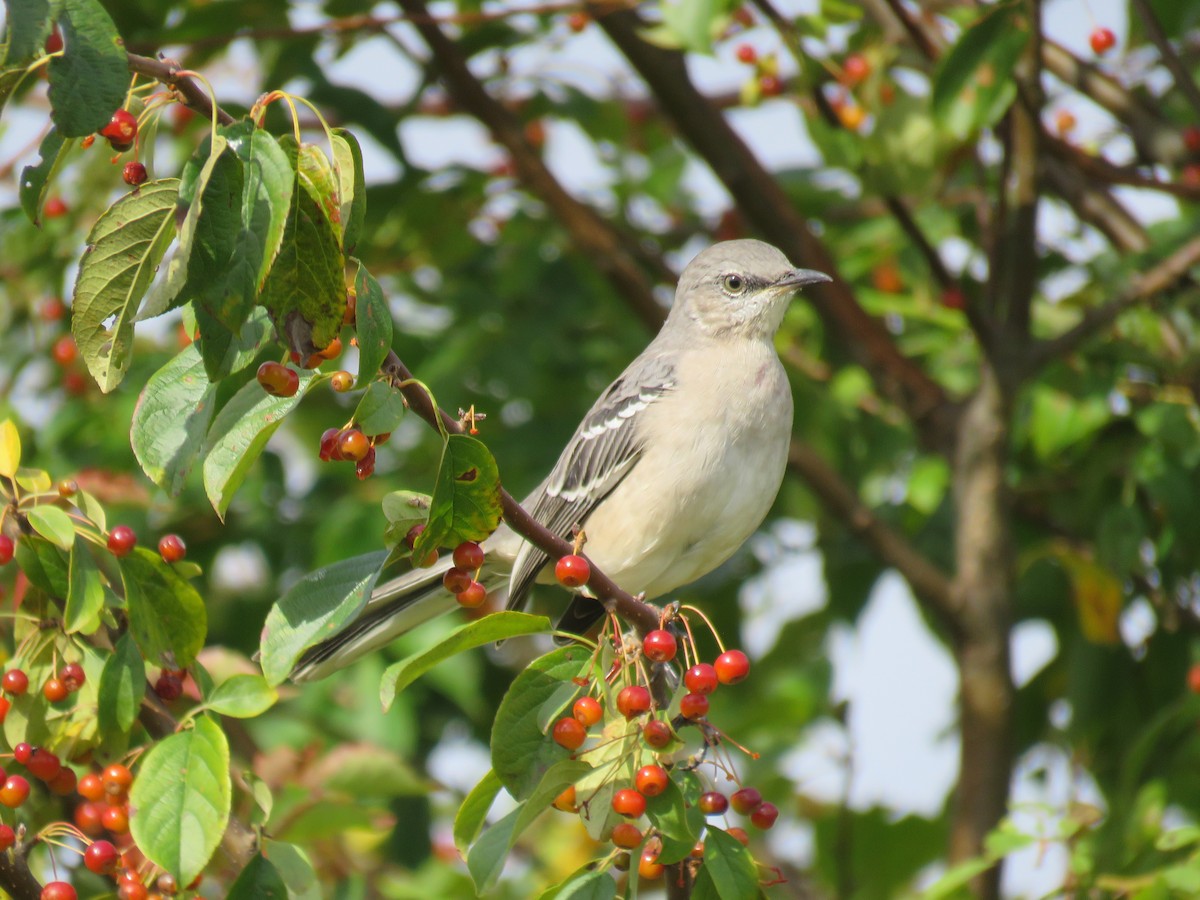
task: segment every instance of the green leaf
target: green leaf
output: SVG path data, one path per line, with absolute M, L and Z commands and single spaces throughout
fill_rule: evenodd
M 960 141 L 967 139 L 979 129 L 991 126 L 1000 119 L 1016 97 L 1016 82 L 1010 75 L 1024 50 L 1030 35 L 1028 23 L 1017 3 L 1009 3 L 995 7 L 965 31 L 959 40 L 943 58 L 934 78 L 932 93 L 932 112 L 940 128 Z
M 453 547 L 465 541 L 482 541 L 498 527 L 502 512 L 500 496 L 500 477 L 496 463 L 486 446 L 474 438 L 460 434 L 452 434 L 446 441 L 432 498 L 427 527 L 416 541 L 414 553 L 418 559 L 437 547 Z
M 390 434 L 399 426 L 405 411 L 405 404 L 402 393 L 398 389 L 383 381 L 374 381 L 369 384 L 360 401 L 354 415 L 354 422 L 364 434 L 371 435 Z
M 668 34 L 672 36 L 682 48 L 696 52 L 711 55 L 714 38 L 726 23 L 728 16 L 738 4 L 732 0 L 677 0 L 671 3 L 664 3 L 661 7 L 663 23 Z
M 547 738 L 545 732 L 548 716 L 543 713 L 543 706 L 561 706 L 561 689 L 587 668 L 591 650 L 581 646 L 567 646 L 555 650 L 535 660 L 512 681 L 497 710 L 490 741 L 493 769 L 508 791 L 518 800 L 528 797 L 540 781 L 545 771 L 563 758 L 564 750 Z
M 694 897 L 730 898 L 734 897 L 751 899 L 761 895 L 755 863 L 748 849 L 726 832 L 717 828 L 709 828 L 705 836 L 704 861 L 698 877 Z M 709 882 L 702 889 L 701 882 Z
M 669 779 L 666 789 L 659 795 L 648 798 L 646 814 L 651 823 L 658 829 L 663 840 L 663 846 L 658 860 L 664 864 L 674 863 L 687 858 L 699 838 L 704 825 L 704 816 L 695 804 L 688 805 L 683 794 L 675 780 L 676 776 Z
M 404 796 L 423 796 L 429 794 L 430 786 L 426 780 L 411 768 L 399 754 L 372 744 L 339 744 L 322 759 L 318 772 L 320 781 L 326 791 L 344 793 L 356 799 L 372 797 L 389 798 Z
M 1029 438 L 1034 451 L 1041 460 L 1047 460 L 1078 445 L 1084 444 L 1112 420 L 1112 413 L 1105 396 L 1095 395 L 1078 397 L 1044 385 L 1035 385 L 1030 389 Z
M 27 216 L 35 225 L 40 225 L 40 214 L 52 176 L 74 145 L 74 140 L 66 141 L 55 128 L 51 128 L 43 140 L 39 149 L 40 160 L 37 164 L 24 167 L 21 174 L 19 189 L 19 196 L 21 205 Z
M 456 814 L 453 827 L 453 836 L 456 848 L 465 856 L 469 847 L 477 838 L 486 820 L 486 816 L 503 786 L 493 770 L 490 769 L 464 799 Z
M 56 598 L 66 598 L 69 592 L 69 580 L 67 556 L 61 549 L 43 538 L 33 535 L 24 535 L 16 543 L 16 560 L 19 567 L 32 584 Z
M 302 188 L 317 205 L 328 222 L 340 246 L 342 245 L 343 225 L 340 214 L 341 204 L 339 189 L 339 179 L 330 160 L 317 144 L 305 143 L 300 145 L 296 159 L 296 167 L 299 177 L 299 183 Z
M 28 522 L 35 531 L 63 550 L 71 550 L 75 540 L 75 528 L 68 514 L 61 508 L 47 504 L 40 504 L 30 509 L 27 515 Z
M 430 502 L 428 495 L 410 491 L 394 491 L 384 496 L 382 503 L 382 510 L 389 523 L 385 531 L 384 541 L 390 547 L 401 546 L 408 532 L 413 526 L 427 521 Z
M 341 204 L 339 212 L 343 228 L 342 245 L 346 253 L 351 253 L 357 244 L 365 218 L 366 206 L 366 191 L 364 169 L 361 149 L 355 136 L 347 130 L 335 127 L 332 140 L 335 168 L 337 174 Z
M 393 332 L 393 323 L 389 307 L 379 284 L 360 262 L 355 277 L 356 304 L 355 309 L 355 323 L 359 352 L 359 380 L 368 380 L 375 377 L 391 348 Z
M 272 706 L 278 700 L 278 694 L 272 686 L 268 685 L 263 677 L 250 674 L 235 674 L 217 686 L 215 690 L 205 699 L 204 706 L 215 713 L 236 718 L 252 718 L 260 715 Z
M 242 871 L 226 895 L 227 900 L 287 900 L 289 893 L 283 878 L 271 862 L 262 855 L 256 855 Z
M 127 59 L 122 40 L 111 18 L 98 0 L 60 0 L 57 13 L 57 23 L 63 36 L 64 48 L 62 55 L 51 59 L 49 66 L 51 117 L 64 137 L 79 138 L 98 131 L 108 124 L 112 115 L 124 102 L 130 79 Z
M 192 343 L 151 376 L 139 396 L 131 424 L 131 445 L 140 465 L 149 478 L 173 496 L 179 493 L 204 444 L 205 436 L 215 408 L 217 389 L 207 378 L 198 348 Z
M 572 876 L 562 884 L 543 893 L 539 900 L 615 900 L 617 889 L 616 882 L 606 869 L 595 870 L 588 867 Z
M 144 657 L 157 665 L 178 668 L 189 666 L 203 646 L 207 628 L 206 608 L 202 599 L 194 587 L 175 572 L 157 553 L 141 547 L 135 547 L 131 553 L 119 560 L 126 600 L 130 629 Z
M 137 191 L 123 196 L 100 217 L 91 230 L 74 288 L 72 326 L 76 342 L 90 372 L 104 392 L 111 391 L 124 377 L 132 357 L 133 324 L 140 302 L 174 234 L 172 215 L 179 183 L 175 178 L 146 183 Z M 106 328 L 106 321 L 115 318 L 112 328 Z
M 129 731 L 137 717 L 146 684 L 144 661 L 131 635 L 127 632 L 120 639 L 106 661 L 100 679 L 98 701 L 98 717 L 100 730 L 105 733 L 117 732 L 124 733 Z
M 2 57 L 5 63 L 24 63 L 42 55 L 44 51 L 45 40 L 51 30 L 51 8 L 48 0 L 19 0 L 5 3 L 7 23 L 7 51 Z
M 335 634 L 358 614 L 365 605 L 386 555 L 383 550 L 344 560 L 309 574 L 296 583 L 269 611 L 263 630 L 261 648 L 261 665 L 268 684 L 277 685 L 287 678 L 296 662 L 307 648 Z
M 78 632 L 87 635 L 92 634 L 100 625 L 100 615 L 105 605 L 105 591 L 99 570 L 86 543 L 80 539 L 71 544 L 69 563 L 69 588 L 65 607 L 63 628 L 69 634 Z
M 169 736 L 151 748 L 142 761 L 130 794 L 130 806 L 134 810 L 130 824 L 131 835 L 145 856 L 174 875 L 179 884 L 189 884 L 202 871 L 221 841 L 229 818 L 231 795 L 228 743 L 221 729 L 208 717 L 199 717 L 193 729 Z
M 396 695 L 435 665 L 463 651 L 517 636 L 549 632 L 551 625 L 548 618 L 514 611 L 503 611 L 491 614 L 458 627 L 435 645 L 388 667 L 384 673 L 381 686 L 381 702 L 385 711 L 390 708 Z
M 289 900 L 321 900 L 322 895 L 316 875 L 311 863 L 303 850 L 292 844 L 268 839 L 263 840 L 263 853 L 268 856 L 279 872 L 288 889 Z
M 217 415 L 210 430 L 204 454 L 203 479 L 208 498 L 222 520 L 233 497 L 270 438 L 287 414 L 298 405 L 315 376 L 312 371 L 300 371 L 299 388 L 293 397 L 280 397 L 267 394 L 255 379 L 243 385 Z

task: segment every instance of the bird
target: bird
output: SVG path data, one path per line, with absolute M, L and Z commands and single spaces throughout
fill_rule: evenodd
M 567 539 L 582 528 L 587 558 L 626 591 L 652 601 L 700 578 L 730 558 L 765 519 L 783 480 L 792 428 L 793 404 L 789 383 L 773 342 L 792 297 L 803 287 L 832 280 L 826 273 L 795 267 L 777 247 L 751 238 L 714 243 L 695 256 L 683 269 L 664 325 L 642 353 L 603 391 L 578 426 L 548 476 L 523 501 L 524 508 L 547 529 Z M 448 557 L 428 568 L 416 568 L 375 587 L 361 614 L 343 630 L 306 650 L 290 677 L 297 683 L 321 678 L 430 619 L 459 606 L 441 582 L 452 561 Z M 554 581 L 546 553 L 503 524 L 482 543 L 486 558 L 478 578 L 491 595 L 505 594 L 508 609 L 522 606 L 534 581 Z M 577 592 L 559 619 L 559 629 L 581 635 L 605 614 L 598 600 Z

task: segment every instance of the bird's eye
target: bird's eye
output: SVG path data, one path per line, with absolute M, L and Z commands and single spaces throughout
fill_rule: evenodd
M 723 287 L 728 293 L 735 294 L 739 293 L 745 288 L 745 281 L 742 276 L 735 274 L 728 274 L 723 277 Z

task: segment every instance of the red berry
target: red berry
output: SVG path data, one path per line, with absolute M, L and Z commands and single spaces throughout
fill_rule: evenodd
M 21 669 L 13 669 L 6 672 L 0 682 L 0 686 L 7 693 L 14 695 L 21 695 L 25 694 L 28 688 L 29 680 L 27 675 Z
M 327 345 L 322 349 L 317 351 L 317 355 L 323 360 L 331 360 L 340 355 L 343 349 L 343 345 L 340 338 L 336 337 Z
M 1195 153 L 1200 153 L 1200 127 L 1191 125 L 1184 128 L 1182 132 L 1183 141 L 1188 151 Z
M 654 880 L 662 877 L 665 869 L 664 865 L 658 862 L 658 852 L 649 850 L 646 850 L 642 855 L 639 862 L 638 871 L 640 877 L 647 880 Z
M 158 550 L 163 560 L 168 563 L 174 563 L 183 559 L 186 555 L 186 546 L 182 539 L 179 535 L 171 533 L 163 536 L 158 543 Z
M 566 555 L 559 559 L 555 568 L 555 574 L 558 581 L 562 586 L 572 589 L 585 585 L 590 577 L 590 565 L 586 559 L 577 555 Z
M 94 873 L 102 875 L 112 874 L 117 868 L 120 857 L 118 852 L 113 844 L 106 840 L 97 840 L 87 847 L 83 858 L 85 866 Z
M 635 789 L 626 788 L 615 791 L 611 803 L 613 811 L 620 815 L 632 818 L 637 818 L 645 812 L 646 800 L 644 796 Z
M 155 886 L 161 894 L 172 895 L 177 892 L 178 886 L 174 875 L 168 872 L 164 872 L 159 875 L 155 882 Z
M 558 795 L 553 802 L 553 806 L 558 809 L 565 812 L 574 812 L 578 809 L 576 801 L 576 790 L 575 785 L 570 785 Z
M 656 797 L 665 791 L 669 780 L 666 770 L 658 765 L 647 765 L 638 770 L 635 777 L 636 790 L 646 797 Z
M 49 54 L 57 53 L 63 49 L 64 45 L 62 36 L 57 27 L 55 27 L 46 39 L 44 46 L 45 52 Z
M 629 849 L 639 846 L 642 840 L 642 833 L 633 823 L 621 822 L 614 826 L 611 835 L 612 842 L 618 847 Z
M 586 28 L 590 20 L 589 15 L 585 12 L 581 11 L 577 11 L 570 14 L 567 19 L 568 28 L 575 33 L 580 33 Z
M 67 204 L 59 197 L 53 196 L 47 199 L 43 207 L 43 216 L 47 219 L 54 219 L 66 215 L 69 210 Z
M 77 792 L 83 797 L 88 800 L 97 801 L 103 798 L 105 794 L 102 778 L 98 773 L 90 772 L 78 779 Z
M 966 304 L 966 297 L 962 289 L 956 286 L 951 286 L 944 289 L 941 296 L 941 303 L 944 308 L 956 310 L 961 310 L 965 308 Z
M 57 755 L 50 751 L 40 748 L 34 748 L 28 761 L 25 765 L 29 772 L 42 781 L 49 781 L 59 774 L 62 768 L 61 763 Z
M 155 693 L 164 701 L 170 702 L 179 698 L 183 692 L 183 678 L 178 672 L 170 670 L 163 670 L 154 684 Z
M 26 765 L 32 756 L 34 747 L 26 742 L 20 742 L 13 747 L 13 754 L 15 761 L 22 765 Z
M 101 820 L 106 830 L 114 834 L 123 834 L 129 830 L 128 811 L 122 806 L 108 805 L 102 810 Z
M 0 787 L 0 803 L 10 808 L 19 807 L 28 797 L 30 790 L 30 784 L 24 777 L 17 775 L 10 775 Z
M 356 428 L 351 428 L 342 432 L 338 440 L 338 447 L 340 455 L 345 459 L 355 461 L 363 460 L 371 448 L 369 440 L 363 432 Z
M 842 80 L 844 84 L 852 87 L 862 82 L 870 74 L 871 66 L 868 60 L 860 54 L 855 53 L 847 56 L 842 65 Z
M 6 851 L 15 844 L 16 838 L 14 830 L 9 826 L 4 824 L 0 824 L 0 852 Z
M 749 836 L 745 830 L 739 827 L 732 827 L 727 830 L 727 834 L 740 842 L 744 846 L 749 846 Z
M 773 74 L 766 73 L 761 76 L 759 80 L 759 88 L 762 96 L 767 97 L 772 97 L 782 95 L 784 88 L 783 83 L 779 77 Z
M 711 664 L 701 663 L 692 667 L 685 673 L 684 680 L 686 687 L 690 692 L 700 694 L 711 694 L 718 687 L 718 677 L 715 669 Z
M 256 377 L 265 392 L 273 396 L 292 397 L 297 393 L 299 385 L 299 377 L 298 372 L 278 362 L 272 361 L 263 362 L 257 371 Z
M 110 798 L 124 798 L 127 794 L 133 779 L 132 773 L 124 764 L 114 763 L 105 768 L 101 775 L 106 795 Z
M 416 542 L 421 533 L 427 528 L 423 522 L 412 526 L 405 535 L 404 542 L 408 549 L 413 550 Z
M 681 699 L 680 708 L 680 714 L 690 720 L 703 718 L 709 712 L 709 701 L 707 695 L 696 693 L 688 693 Z
M 747 64 L 754 64 L 757 60 L 757 53 L 754 47 L 746 42 L 738 46 L 736 50 L 737 59 L 741 62 Z
M 572 712 L 575 719 L 586 728 L 590 728 L 601 720 L 603 713 L 601 704 L 595 697 L 585 696 L 577 699 L 573 705 Z
M 0 696 L 0 726 L 4 723 L 8 712 L 11 707 L 11 702 L 6 697 Z
M 73 497 L 79 490 L 77 482 L 73 480 L 67 479 L 59 482 L 56 489 L 60 497 L 67 498 Z
M 1060 109 L 1055 114 L 1055 126 L 1056 130 L 1060 136 L 1065 137 L 1071 133 L 1077 125 L 1077 118 L 1070 110 Z
M 85 835 L 96 836 L 103 833 L 102 813 L 104 805 L 100 803 L 88 801 L 76 807 L 73 817 L 75 824 Z
M 627 719 L 631 719 L 648 711 L 651 706 L 651 696 L 648 689 L 640 685 L 630 685 L 620 691 L 617 698 L 618 711 Z
M 66 882 L 60 881 L 54 881 L 46 884 L 42 889 L 40 895 L 40 900 L 77 900 L 77 894 L 75 888 Z
M 334 428 L 329 428 L 324 431 L 321 437 L 319 447 L 319 460 L 326 462 L 336 459 L 340 460 L 337 449 L 338 439 L 340 435 L 340 429 Z
M 573 717 L 562 717 L 553 725 L 552 736 L 553 740 L 561 746 L 572 751 L 576 750 L 585 742 L 587 735 L 585 727 Z
M 360 480 L 364 480 L 370 477 L 374 473 L 375 467 L 376 455 L 374 446 L 371 446 L 363 459 L 357 461 L 355 468 L 356 477 Z
M 12 559 L 15 552 L 15 541 L 9 536 L 0 534 L 0 565 L 7 565 Z
M 673 737 L 673 733 L 668 723 L 655 719 L 646 723 L 642 732 L 645 742 L 654 749 L 662 749 L 670 743 Z
M 761 829 L 770 829 L 778 818 L 779 812 L 776 806 L 769 802 L 763 802 L 751 813 L 750 818 L 752 824 Z
M 78 354 L 77 346 L 73 337 L 69 335 L 64 335 L 57 340 L 52 348 L 52 356 L 56 363 L 65 368 L 73 363 L 76 359 Z
M 130 553 L 136 544 L 137 539 L 133 529 L 128 526 L 121 525 L 113 528 L 110 532 L 107 539 L 107 548 L 114 556 L 123 557 Z
M 67 766 L 62 766 L 57 774 L 51 779 L 47 781 L 47 786 L 52 793 L 58 796 L 69 796 L 77 790 L 77 777 L 75 771 Z
M 735 684 L 745 679 L 749 673 L 750 664 L 746 655 L 741 650 L 729 650 L 719 656 L 715 662 L 714 667 L 719 680 L 723 684 Z
M 100 135 L 108 139 L 115 148 L 132 143 L 137 134 L 137 120 L 130 112 L 124 109 L 118 109 L 113 114 L 108 124 L 99 131 Z
M 59 675 L 69 692 L 75 692 L 85 683 L 86 677 L 82 666 L 75 661 L 64 666 Z
M 124 881 L 119 886 L 117 892 L 118 900 L 147 900 L 149 893 L 148 889 L 138 881 Z
M 663 629 L 659 629 L 648 632 L 643 640 L 643 654 L 653 662 L 667 662 L 675 657 L 677 650 L 677 641 L 673 634 Z
M 132 186 L 138 186 L 146 182 L 148 178 L 147 170 L 144 164 L 138 161 L 132 161 L 124 165 L 122 174 L 124 182 Z
M 1116 37 L 1112 30 L 1104 27 L 1097 27 L 1091 33 L 1089 40 L 1091 47 L 1096 55 L 1104 55 L 1116 45 Z
M 39 307 L 38 311 L 42 320 L 48 322 L 55 322 L 61 320 L 66 313 L 66 308 L 61 299 L 55 296 L 49 296 L 43 300 Z
M 52 703 L 57 703 L 62 701 L 68 696 L 69 692 L 66 685 L 62 680 L 52 677 L 46 681 L 43 687 L 43 694 L 46 700 Z
M 454 549 L 453 556 L 454 565 L 458 568 L 473 572 L 478 570 L 482 566 L 484 559 L 484 551 L 478 543 L 467 541 L 460 544 Z
M 443 585 L 447 591 L 456 595 L 465 591 L 472 584 L 474 580 L 471 573 L 460 568 L 456 567 L 451 567 L 443 576 Z
M 735 811 L 744 815 L 750 814 L 763 803 L 761 793 L 754 787 L 744 787 L 733 793 L 730 798 L 730 803 Z
M 481 583 L 473 580 L 466 589 L 456 595 L 456 599 L 461 606 L 472 609 L 481 607 L 486 602 L 487 594 L 485 586 Z
M 1188 688 L 1194 693 L 1200 694 L 1200 661 L 1192 664 L 1187 675 L 1187 680 Z
M 729 806 L 728 798 L 723 794 L 717 791 L 704 792 L 699 798 L 698 803 L 699 810 L 707 816 L 721 815 L 725 813 Z

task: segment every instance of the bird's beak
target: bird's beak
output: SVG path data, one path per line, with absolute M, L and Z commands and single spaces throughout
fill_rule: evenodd
M 788 287 L 799 288 L 811 284 L 829 282 L 833 280 L 829 275 L 813 270 L 797 268 L 790 271 L 776 282 L 776 287 Z

